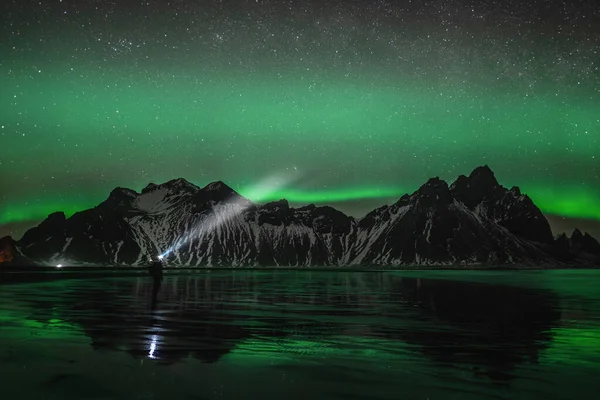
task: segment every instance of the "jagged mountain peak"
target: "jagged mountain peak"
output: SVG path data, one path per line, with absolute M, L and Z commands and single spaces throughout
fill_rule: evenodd
M 595 255 L 600 256 L 600 242 L 599 242 L 587 232 L 583 233 L 578 229 L 575 229 L 569 241 L 571 247 L 580 251 Z
M 510 191 L 513 195 L 517 197 L 522 196 L 522 194 L 520 188 L 518 186 L 514 186 L 512 187 L 511 187 Z
M 289 203 L 286 199 L 281 199 L 279 200 L 273 201 L 265 204 L 260 208 L 265 209 L 273 209 L 275 208 L 288 209 L 290 208 Z
M 197 186 L 182 178 L 173 179 L 161 184 L 149 183 L 132 202 L 133 208 L 137 211 L 153 214 L 166 212 L 174 207 L 179 207 L 182 201 L 188 199 L 200 190 Z M 108 205 L 126 206 L 128 198 L 117 204 L 108 203 Z
M 46 222 L 50 224 L 54 222 L 61 222 L 65 220 L 66 218 L 65 213 L 61 211 L 56 211 L 58 212 L 54 212 L 48 215 Z
M 149 183 L 147 186 L 142 189 L 141 193 L 144 194 L 149 193 L 159 188 L 159 185 L 158 185 L 154 183 Z
M 395 206 L 400 207 L 410 204 L 412 197 L 412 196 L 408 194 L 403 194 L 394 204 Z M 387 205 L 383 205 L 385 206 L 379 208 L 373 211 L 377 211 L 379 209 L 384 209 L 388 207 Z
M 122 205 L 128 204 L 139 196 L 139 194 L 133 190 L 127 188 L 117 187 L 111 191 L 107 199 L 97 207 L 102 208 L 113 208 Z
M 303 210 L 304 212 L 308 211 L 311 216 L 315 218 L 324 218 L 329 220 L 342 221 L 345 223 L 349 221 L 354 221 L 354 218 L 345 214 L 345 213 L 330 206 L 318 206 L 311 205 L 314 207 L 308 208 L 305 207 L 296 209 L 296 211 L 302 212 Z
M 481 166 L 474 169 L 469 176 L 468 182 L 468 186 L 483 193 L 488 194 L 495 191 L 499 189 L 503 189 L 497 180 L 493 171 L 486 165 L 485 166 Z
M 556 235 L 555 240 L 554 238 L 553 248 L 560 253 L 564 254 L 568 254 L 569 252 L 570 245 L 570 241 L 566 234 L 565 233 L 561 233 L 561 234 Z
M 584 235 L 583 234 L 579 229 L 575 229 L 572 234 L 571 237 L 571 239 L 578 239 L 583 238 Z
M 239 195 L 235 190 L 228 185 L 221 181 L 216 181 L 208 184 L 199 190 L 203 193 L 211 193 L 214 195 L 221 194 L 225 198 L 230 196 Z
M 161 184 L 150 183 L 142 190 L 141 194 L 145 194 L 153 192 L 157 190 L 168 190 L 173 192 L 184 191 L 191 192 L 195 192 L 199 190 L 199 187 L 191 183 L 183 178 L 176 178 Z
M 476 167 L 468 176 L 463 175 L 459 175 L 450 187 L 451 191 L 460 191 L 468 189 L 483 190 L 489 191 L 491 189 L 495 189 L 502 186 L 498 182 L 493 171 L 492 171 L 488 165 Z
M 457 177 L 457 179 L 450 185 L 450 189 L 453 190 L 457 187 L 460 187 L 467 186 L 469 181 L 469 177 L 468 177 L 463 174 L 462 174 Z
M 233 189 L 222 181 L 218 180 L 220 181 L 215 181 L 208 184 L 204 187 L 201 189 L 204 191 L 234 191 Z
M 438 177 L 430 178 L 424 185 L 423 185 L 410 197 L 410 201 L 426 207 L 431 207 L 438 204 L 446 204 L 452 201 L 448 185 L 446 181 L 442 180 Z
M 131 189 L 121 187 L 117 187 L 111 191 L 109 195 L 109 198 L 134 198 L 138 196 L 139 194 L 135 191 Z
M 315 204 L 312 203 L 298 208 L 296 209 L 299 211 L 311 211 L 316 209 L 317 208 Z
M 483 199 L 505 190 L 498 182 L 495 177 L 494 172 L 486 165 L 475 168 L 468 177 L 464 175 L 460 175 L 450 186 L 450 190 L 455 197 L 464 203 L 469 207 L 473 207 Z
M 498 183 L 496 180 L 495 175 L 491 168 L 487 165 L 482 165 L 484 166 L 479 166 L 474 169 L 469 176 L 471 180 L 475 179 L 486 180 L 490 182 L 492 182 L 496 184 Z
M 448 183 L 443 180 L 442 180 L 438 177 L 432 177 L 424 184 L 417 190 L 417 192 L 421 192 L 445 190 L 448 189 Z
M 484 165 L 474 169 L 468 177 L 462 175 L 451 185 L 450 190 L 453 198 L 464 204 L 467 208 L 507 229 L 513 234 L 533 241 L 551 244 L 554 240 L 549 224 L 539 209 L 528 196 L 522 194 L 518 187 L 514 186 L 509 190 L 498 183 L 493 172 L 488 166 Z
M 190 189 L 196 191 L 200 189 L 199 187 L 190 182 L 183 178 L 178 178 L 170 180 L 162 185 L 160 186 L 169 187 L 170 187 L 182 189 Z
M 228 203 L 237 204 L 247 208 L 253 206 L 252 202 L 242 196 L 229 186 L 221 181 L 215 181 L 198 190 L 195 195 L 196 201 L 202 203 L 206 202 L 213 203 Z

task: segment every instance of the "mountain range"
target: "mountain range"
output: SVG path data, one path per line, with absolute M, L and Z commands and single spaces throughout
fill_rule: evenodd
M 547 220 L 532 200 L 517 187 L 508 189 L 499 184 L 489 166 L 481 166 L 472 171 L 469 176 L 461 175 L 450 185 L 438 178 L 432 178 L 412 194 L 405 194 L 393 204 L 375 209 L 361 218 L 353 218 L 331 207 L 310 205 L 293 209 L 285 199 L 261 205 L 255 204 L 219 180 L 201 188 L 181 178 L 161 184 L 150 184 L 140 192 L 124 188 L 115 188 L 105 201 L 93 208 L 76 213 L 68 219 L 62 211 L 51 214 L 40 225 L 28 230 L 18 242 L 9 237 L 0 239 L 0 258 L 13 264 L 116 265 L 142 266 L 147 264 L 151 254 L 162 254 L 167 264 L 175 266 L 280 267 L 360 266 L 393 267 L 411 266 L 452 267 L 504 266 L 531 267 L 600 266 L 600 243 L 588 234 L 576 231 L 569 237 L 564 235 L 554 238 Z

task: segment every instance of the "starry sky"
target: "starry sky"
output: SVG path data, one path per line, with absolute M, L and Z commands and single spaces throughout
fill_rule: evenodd
M 519 185 L 547 215 L 556 233 L 577 226 L 600 238 L 600 8 L 593 1 L 521 0 L 324 1 L 246 0 L 145 0 L 4 0 L 0 6 L 0 232 L 17 237 L 55 211 L 75 212 L 97 205 L 117 186 L 141 190 L 145 185 L 182 177 L 200 186 L 219 179 L 258 203 L 285 198 L 293 204 L 327 204 L 358 217 L 378 206 L 391 203 L 405 193 L 414 191 L 430 177 L 436 176 L 449 181 L 487 163 L 504 186 Z M 273 192 L 253 197 L 253 185 L 266 177 L 291 172 L 297 178 Z

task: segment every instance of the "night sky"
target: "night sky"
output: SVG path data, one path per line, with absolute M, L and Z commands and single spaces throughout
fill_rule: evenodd
M 433 175 L 449 181 L 487 163 L 504 186 L 519 185 L 548 216 L 556 232 L 578 226 L 600 237 L 600 8 L 594 1 L 522 0 L 472 1 L 460 0 L 410 1 L 213 1 L 3 0 L 0 8 L 0 234 L 18 236 L 52 212 L 62 210 L 68 214 L 97 205 L 117 186 L 141 190 L 145 185 L 182 177 L 200 186 L 220 179 L 252 200 L 262 202 L 284 198 L 297 205 L 313 202 L 331 205 L 356 217 L 413 191 Z M 254 185 L 270 176 L 295 176 L 284 188 L 258 196 Z

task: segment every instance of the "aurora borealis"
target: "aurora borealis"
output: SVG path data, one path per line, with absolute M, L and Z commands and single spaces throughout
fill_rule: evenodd
M 325 203 L 356 216 L 413 191 L 433 175 L 449 181 L 487 163 L 504 186 L 519 185 L 553 221 L 554 230 L 570 227 L 568 220 L 585 221 L 588 231 L 600 236 L 600 8 L 587 1 L 468 1 L 464 0 L 396 1 L 127 1 L 10 1 L 0 4 L 0 195 L 0 233 L 17 236 L 58 209 L 70 213 L 97 205 L 117 186 L 140 190 L 150 182 L 161 183 L 180 176 L 200 186 L 220 179 L 257 202 L 286 198 L 294 204 Z M 253 199 L 251 187 L 265 176 L 294 170 L 301 177 L 287 188 Z

